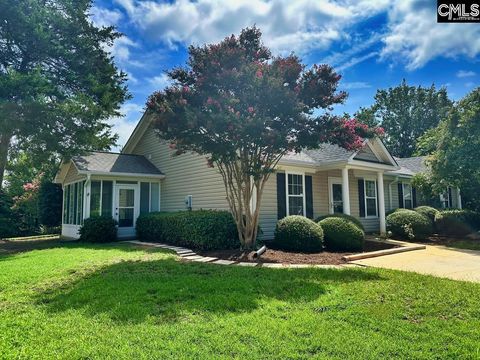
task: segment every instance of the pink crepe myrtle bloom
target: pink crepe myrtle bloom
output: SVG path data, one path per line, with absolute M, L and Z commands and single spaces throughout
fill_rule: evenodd
M 249 109 L 247 109 L 249 113 L 253 113 L 254 112 L 254 108 L 251 106 L 249 107 L 247 108 Z

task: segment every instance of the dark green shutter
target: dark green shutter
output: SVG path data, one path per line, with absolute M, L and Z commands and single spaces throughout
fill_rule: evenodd
M 286 215 L 286 182 L 285 173 L 278 173 L 276 174 L 277 180 L 277 215 L 278 219 L 283 219 Z
M 358 183 L 359 203 L 359 207 L 360 217 L 365 217 L 365 199 L 364 180 L 359 178 Z
M 398 184 L 398 198 L 399 208 L 404 208 L 403 199 L 403 185 L 400 181 Z
M 452 208 L 453 208 L 453 204 L 452 191 L 451 187 L 448 187 L 448 191 L 449 207 Z
M 417 199 L 416 188 L 414 187 L 412 187 L 412 203 L 413 208 L 416 208 L 417 206 Z
M 305 176 L 306 198 L 306 217 L 312 219 L 313 219 L 313 191 L 312 180 L 312 176 Z

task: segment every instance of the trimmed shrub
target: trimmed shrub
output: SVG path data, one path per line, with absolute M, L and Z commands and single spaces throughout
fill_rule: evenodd
M 214 250 L 239 248 L 241 244 L 238 237 L 238 233 L 236 225 L 231 213 L 227 211 L 207 210 L 196 210 L 194 211 L 164 212 L 159 212 L 142 215 L 137 219 L 136 228 L 138 238 L 143 241 L 154 242 L 160 242 L 173 245 L 185 246 L 192 249 L 207 250 Z
M 387 216 L 386 220 L 387 226 L 387 230 L 392 232 L 393 235 L 406 240 L 424 239 L 433 233 L 433 227 L 428 217 L 415 211 L 404 209 L 401 211 L 397 211 Z
M 438 213 L 435 218 L 435 225 L 440 234 L 456 236 L 464 236 L 468 234 L 480 230 L 480 213 L 468 210 L 445 210 Z
M 415 211 L 428 217 L 433 225 L 434 225 L 435 220 L 435 216 L 440 213 L 440 211 L 432 207 L 428 206 L 421 206 L 414 208 L 414 212 Z
M 360 251 L 364 249 L 365 233 L 356 223 L 347 218 L 337 217 L 329 217 L 320 221 L 319 224 L 322 228 L 324 232 L 324 240 L 326 248 L 333 251 Z
M 292 216 L 288 216 L 278 221 L 276 226 L 274 240 L 272 244 L 275 248 L 288 251 L 313 252 L 319 252 L 323 250 L 323 240 L 324 236 L 322 228 L 315 222 L 303 216 L 294 215 Z
M 324 215 L 316 218 L 315 221 L 316 222 L 318 223 L 324 219 L 333 217 L 338 218 L 343 218 L 348 220 L 352 222 L 356 225 L 363 231 L 365 231 L 364 227 L 360 220 L 350 215 L 339 213 L 334 214 Z
M 394 208 L 396 209 L 392 209 L 386 212 L 386 216 L 387 216 L 393 213 L 405 210 L 409 210 L 410 209 L 400 208 Z
M 84 220 L 84 222 L 79 232 L 80 234 L 80 241 L 90 242 L 95 243 L 103 243 L 112 242 L 117 240 L 117 233 L 116 222 L 111 217 L 103 216 L 95 216 Z

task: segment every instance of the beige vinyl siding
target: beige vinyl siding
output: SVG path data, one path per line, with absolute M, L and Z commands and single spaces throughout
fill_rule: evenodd
M 379 162 L 379 160 L 370 148 L 370 147 L 367 146 L 361 150 L 354 158 L 358 160 L 363 160 L 375 162 Z
M 198 155 L 190 154 L 184 154 L 177 156 L 172 156 L 173 152 L 166 143 L 160 140 L 151 128 L 147 130 L 142 138 L 132 151 L 133 154 L 143 155 L 165 174 L 165 178 L 161 182 L 161 211 L 171 211 L 186 210 L 185 197 L 192 194 L 192 209 L 220 209 L 225 210 L 229 209 L 224 186 L 221 176 L 216 169 L 207 167 L 206 159 Z
M 192 209 L 212 209 L 229 210 L 223 179 L 216 169 L 207 167 L 206 158 L 193 154 L 184 154 L 177 156 L 172 156 L 173 152 L 165 142 L 160 141 L 152 129 L 148 129 L 142 138 L 132 151 L 133 154 L 143 155 L 165 174 L 165 178 L 161 182 L 161 198 L 160 203 L 161 211 L 177 211 L 186 209 L 184 201 L 187 195 L 192 195 Z M 273 173 L 264 188 L 264 190 L 260 212 L 260 225 L 264 234 L 264 238 L 273 238 L 273 234 L 277 220 L 276 178 Z
M 72 163 L 66 175 L 64 180 L 64 184 L 67 184 L 81 180 L 87 178 L 83 175 L 79 175 L 78 172 L 73 164 Z
M 260 225 L 262 229 L 263 233 L 262 238 L 268 240 L 273 239 L 275 227 L 278 219 L 277 204 L 277 193 L 276 174 L 271 174 L 266 184 L 265 185 L 260 208 Z

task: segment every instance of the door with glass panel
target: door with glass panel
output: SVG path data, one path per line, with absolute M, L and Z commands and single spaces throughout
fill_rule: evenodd
M 134 235 L 134 230 L 137 214 L 137 187 L 132 185 L 117 185 L 116 190 L 116 194 L 115 215 L 118 225 L 118 235 L 121 236 Z
M 342 183 L 341 179 L 333 178 L 329 178 L 329 187 L 330 203 L 330 207 L 329 211 L 331 214 L 338 213 L 343 213 L 343 202 Z

